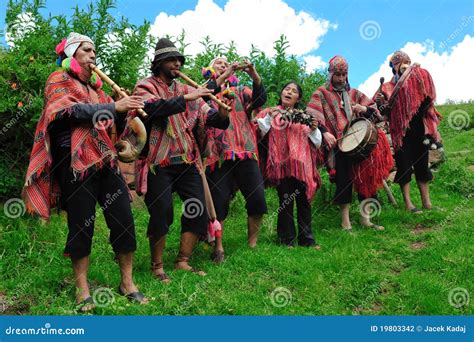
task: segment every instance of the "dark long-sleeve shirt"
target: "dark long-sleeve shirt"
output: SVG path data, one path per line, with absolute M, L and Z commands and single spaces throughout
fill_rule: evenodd
M 48 130 L 51 137 L 51 145 L 55 148 L 71 146 L 71 126 L 87 123 L 95 124 L 94 120 L 99 120 L 112 119 L 117 126 L 117 132 L 122 132 L 125 125 L 125 119 L 126 113 L 118 113 L 115 109 L 115 103 L 95 104 L 84 104 L 78 103 L 72 107 L 64 110 L 60 119 L 53 121 L 49 126 Z

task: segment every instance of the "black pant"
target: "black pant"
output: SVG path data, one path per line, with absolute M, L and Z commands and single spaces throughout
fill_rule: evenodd
M 352 176 L 353 159 L 350 157 L 344 154 L 337 149 L 335 152 L 335 159 L 336 177 L 335 175 L 336 190 L 335 195 L 333 201 L 334 204 L 348 204 L 352 202 L 353 183 Z M 365 197 L 358 193 L 359 202 L 365 199 Z M 371 198 L 376 198 L 376 194 L 374 194 Z
M 182 164 L 178 164 L 162 168 L 157 166 L 154 175 L 151 171 L 148 173 L 147 188 L 147 192 L 145 196 L 145 200 L 150 216 L 148 227 L 147 235 L 157 240 L 168 233 L 170 227 L 173 222 L 173 201 L 172 194 L 175 190 L 183 202 L 183 207 L 181 219 L 181 223 L 182 233 L 187 232 L 192 232 L 197 235 L 201 236 L 207 234 L 207 213 L 205 203 L 204 191 L 201 177 L 195 165 Z
M 263 178 L 257 161 L 252 159 L 245 159 L 235 161 L 227 160 L 222 165 L 212 172 L 207 172 L 207 177 L 213 200 L 218 221 L 223 221 L 227 217 L 230 203 L 234 190 L 235 183 L 242 193 L 246 201 L 247 216 L 262 215 L 267 213 L 267 207 L 265 199 Z
M 96 213 L 96 203 L 98 202 L 104 215 L 106 223 L 110 231 L 109 240 L 116 254 L 127 253 L 135 251 L 136 247 L 135 227 L 131 210 L 129 193 L 123 177 L 119 173 L 117 169 L 113 169 L 105 165 L 101 170 L 91 171 L 81 180 L 75 180 L 70 167 L 70 157 L 64 159 L 60 165 L 56 167 L 55 175 L 60 176 L 61 200 L 63 207 L 67 212 L 67 216 L 69 232 L 64 253 L 74 259 L 78 259 L 87 256 L 91 253 L 91 249 Z
M 277 210 L 278 214 L 277 231 L 279 242 L 288 245 L 294 245 L 296 240 L 300 246 L 308 246 L 315 245 L 315 241 L 313 235 L 311 225 L 311 204 L 308 202 L 306 194 L 306 187 L 304 183 L 294 178 L 285 178 L 278 184 L 277 189 L 280 205 Z M 294 221 L 293 210 L 295 199 L 296 201 L 298 226 L 299 230 L 297 236 Z
M 402 146 L 399 150 L 395 152 L 395 159 L 397 170 L 394 181 L 402 185 L 409 183 L 411 180 L 412 173 L 414 172 L 417 181 L 426 182 L 431 181 L 433 177 L 428 165 L 429 161 L 429 145 L 424 145 L 423 141 L 425 137 L 424 132 L 424 127 L 422 119 L 422 115 L 418 114 L 410 121 L 410 126 L 407 130 L 402 142 Z

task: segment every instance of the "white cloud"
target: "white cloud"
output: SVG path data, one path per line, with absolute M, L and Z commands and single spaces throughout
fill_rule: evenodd
M 34 20 L 33 14 L 30 12 L 24 12 L 19 14 L 18 14 L 16 18 L 10 27 L 6 27 L 5 32 L 5 39 L 7 43 L 10 47 L 14 47 L 14 41 L 19 39 L 20 40 L 24 38 L 28 34 L 34 31 L 36 27 L 36 24 Z
M 213 0 L 199 0 L 194 10 L 189 10 L 175 16 L 162 12 L 157 16 L 150 32 L 155 36 L 161 37 L 165 35 L 178 36 L 183 29 L 186 33 L 186 42 L 191 44 L 187 47 L 186 53 L 193 55 L 201 51 L 202 47 L 199 43 L 204 36 L 209 36 L 213 42 L 227 45 L 230 41 L 234 41 L 238 52 L 244 55 L 250 51 L 252 44 L 270 56 L 274 55 L 273 44 L 283 33 L 291 44 L 286 52 L 300 56 L 305 55 L 318 48 L 324 35 L 331 29 L 337 29 L 336 25 L 323 18 L 315 18 L 303 11 L 297 12 L 281 0 L 229 0 L 223 8 L 219 7 Z
M 463 40 L 449 50 L 441 53 L 436 52 L 434 48 L 434 42 L 428 41 L 421 43 L 408 42 L 400 49 L 407 53 L 410 57 L 412 62 L 418 62 L 431 73 L 437 90 L 437 104 L 445 103 L 448 99 L 456 101 L 466 101 L 474 98 L 474 94 L 472 90 L 472 81 L 474 78 L 474 67 L 472 63 L 472 56 L 474 56 L 474 38 L 470 35 L 466 35 Z M 371 97 L 379 86 L 379 80 L 382 75 L 387 81 L 391 79 L 392 75 L 390 67 L 388 66 L 390 54 L 377 71 L 369 77 L 366 81 L 359 85 L 358 89 Z
M 323 69 L 327 67 L 327 63 L 326 62 L 322 60 L 321 56 L 308 55 L 308 56 L 303 57 L 303 59 L 306 64 L 306 72 L 310 73 L 316 71 L 314 70 L 319 70 Z

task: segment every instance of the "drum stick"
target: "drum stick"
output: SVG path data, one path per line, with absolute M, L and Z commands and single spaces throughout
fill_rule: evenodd
M 359 129 L 359 130 L 354 131 L 345 135 L 338 139 L 335 140 L 337 141 L 341 140 L 343 139 L 362 130 L 363 129 Z

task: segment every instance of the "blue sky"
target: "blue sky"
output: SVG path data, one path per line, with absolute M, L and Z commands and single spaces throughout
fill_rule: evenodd
M 337 25 L 337 29 L 330 29 L 320 37 L 321 43 L 319 48 L 309 52 L 327 62 L 335 54 L 345 55 L 350 65 L 350 80 L 353 85 L 361 84 L 378 71 L 390 53 L 405 46 L 409 42 L 424 43 L 428 40 L 433 42 L 432 51 L 441 55 L 445 52 L 450 53 L 452 48 L 463 40 L 466 35 L 474 36 L 474 0 L 411 0 L 413 1 L 397 0 L 335 1 L 288 0 L 283 1 L 297 13 L 303 10 L 314 18 L 327 20 L 332 24 Z M 140 24 L 145 18 L 153 23 L 160 12 L 175 16 L 181 15 L 185 11 L 194 10 L 199 0 L 118 0 L 114 13 L 126 15 L 133 23 Z M 69 1 L 47 0 L 45 12 L 56 14 L 69 14 L 75 5 L 83 6 L 88 2 L 75 0 Z M 361 25 L 366 21 L 376 22 L 380 28 L 377 32 L 377 38 L 370 40 L 362 39 L 360 31 Z M 4 23 L 6 0 L 0 2 L 0 20 Z M 214 3 L 223 8 L 229 0 L 214 0 Z M 239 25 L 250 25 L 246 23 L 236 23 L 237 27 L 223 28 L 230 30 L 239 30 Z M 462 32 L 452 36 L 460 27 Z M 209 19 L 203 17 L 203 22 L 209 23 Z M 440 46 L 449 39 L 447 46 Z M 254 33 L 258 35 L 258 24 Z M 305 37 L 300 38 L 304 43 Z M 274 24 L 277 28 L 279 23 Z

